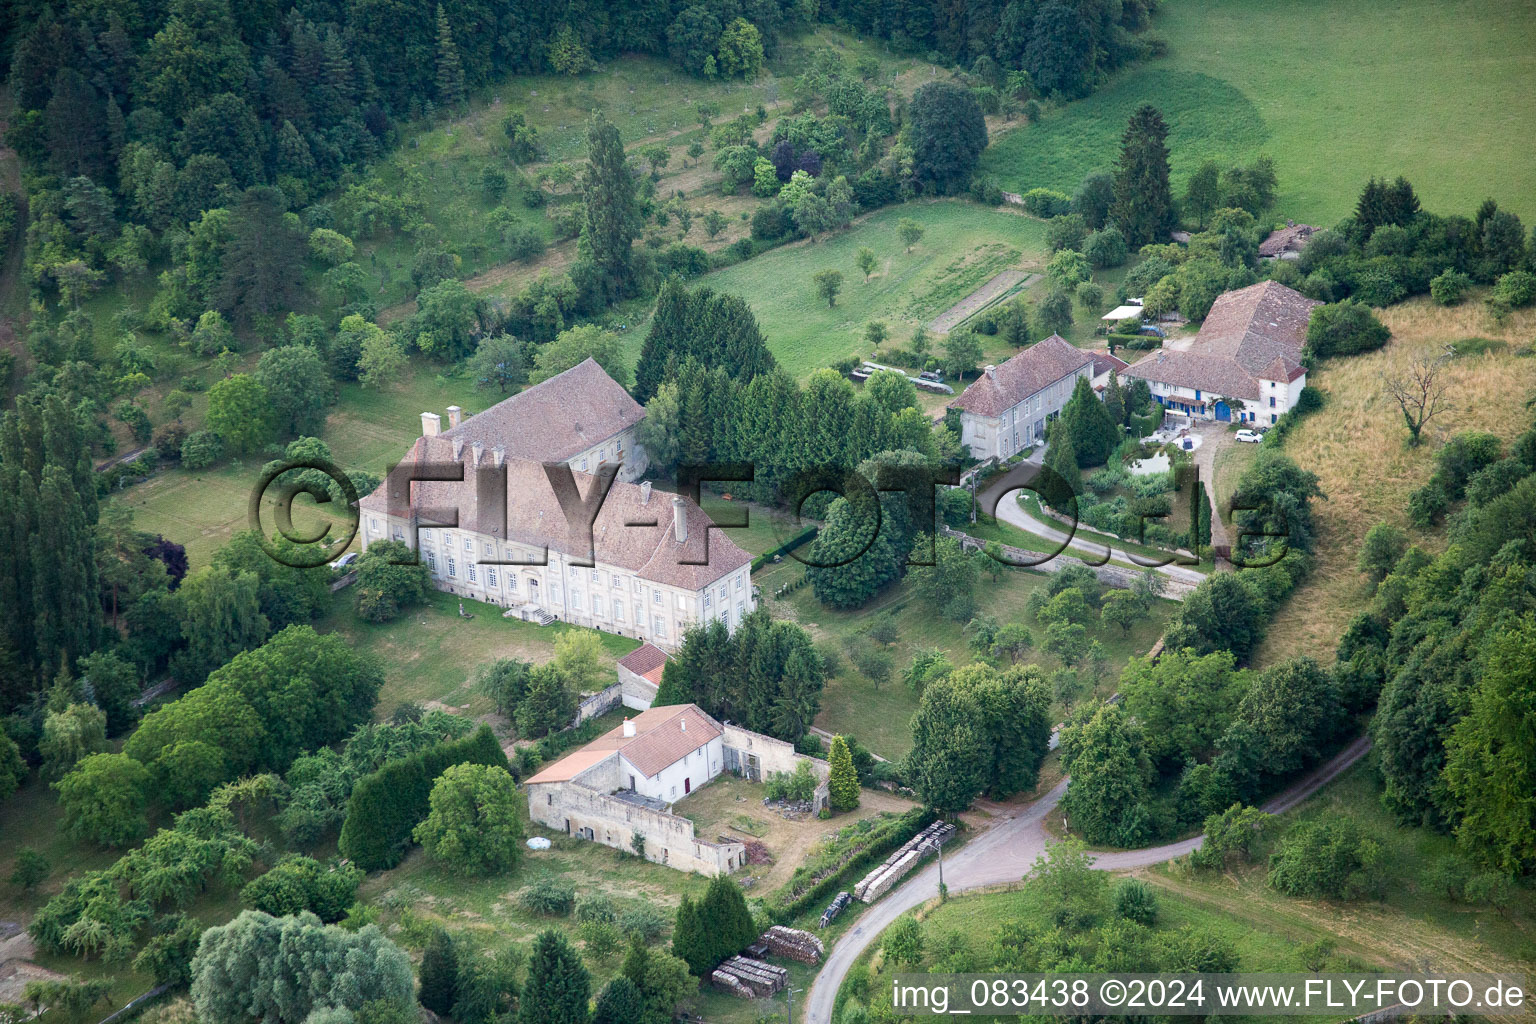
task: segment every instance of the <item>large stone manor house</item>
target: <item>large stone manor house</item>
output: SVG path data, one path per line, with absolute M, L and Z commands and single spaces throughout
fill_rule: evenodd
M 754 608 L 749 557 L 690 499 L 653 491 L 650 482 L 634 483 L 646 470 L 645 454 L 634 437 L 645 410 L 591 358 L 469 418 L 451 406 L 447 431 L 436 413 L 422 413 L 422 433 L 402 460 L 419 464 L 462 463 L 464 481 L 417 481 L 391 501 L 389 480 L 361 501 L 361 547 L 388 540 L 415 543 L 437 589 L 502 606 L 508 615 L 543 623 L 558 620 L 645 640 L 667 650 L 676 649 L 686 628 L 719 619 L 732 629 Z M 615 464 L 618 473 L 592 524 L 590 548 L 579 522 L 571 523 L 546 472 L 545 463 L 569 465 L 580 496 L 591 495 L 600 465 Z M 482 468 L 505 471 L 504 517 L 493 495 L 481 494 Z M 457 510 L 457 526 L 443 512 Z

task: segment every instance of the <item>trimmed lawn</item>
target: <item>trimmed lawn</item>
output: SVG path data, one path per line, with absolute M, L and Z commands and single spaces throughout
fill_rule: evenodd
M 1349 213 L 1367 177 L 1405 175 L 1413 182 L 1427 210 L 1469 216 L 1489 194 L 1529 222 L 1536 214 L 1536 168 L 1525 158 L 1522 142 L 1536 135 L 1536 53 L 1529 44 L 1536 5 L 1529 0 L 1416 0 L 1407 4 L 1373 0 L 1351 4 L 1305 0 L 1279 5 L 1250 0 L 1211 0 L 1200 4 L 1165 4 L 1153 20 L 1153 30 L 1168 40 L 1168 57 L 1133 67 L 1089 98 L 1049 112 L 1037 125 L 1020 127 L 995 140 L 982 165 L 1013 192 L 1043 185 L 1070 193 L 1089 171 L 1112 167 L 1128 117 L 1142 102 L 1158 105 L 1170 127 L 1171 164 L 1176 189 L 1204 159 L 1245 160 L 1267 152 L 1277 163 L 1280 193 L 1274 215 L 1329 226 Z
M 349 590 L 340 591 L 330 614 L 315 625 L 320 631 L 341 633 L 355 650 L 377 656 L 385 668 L 385 682 L 376 706 L 376 715 L 386 717 L 402 702 L 434 703 L 476 717 L 492 713 L 491 701 L 471 689 L 477 668 L 497 658 L 514 657 L 541 663 L 552 658 L 555 641 L 562 633 L 583 628 L 559 622 L 546 626 L 502 617 L 502 608 L 464 598 L 463 608 L 475 617 L 466 620 L 458 616 L 459 597 L 434 590 L 425 605 L 409 609 L 392 622 L 379 624 L 359 619 L 353 609 Z M 608 633 L 597 632 L 605 653 L 614 662 L 638 646 L 638 641 Z
M 774 597 L 779 586 L 797 579 L 805 570 L 799 563 L 788 560 L 753 577 L 773 617 L 792 619 L 809 630 L 816 639 L 845 654 L 836 676 L 827 681 L 815 724 L 832 732 L 854 735 L 874 753 L 892 760 L 904 756 L 911 748 L 909 722 L 919 698 L 900 678 L 916 649 L 939 647 L 957 667 L 977 660 L 968 647 L 963 625 L 940 617 L 903 582 L 894 585 L 862 608 L 843 612 L 822 606 L 808 584 L 783 597 Z M 1156 643 L 1175 604 L 1158 600 L 1150 616 L 1137 624 L 1128 635 L 1119 629 L 1090 623 L 1089 635 L 1102 641 L 1110 656 L 1103 678 L 1094 683 L 1085 664 L 1078 671 L 1088 684 L 1082 692 L 1108 696 L 1129 658 L 1145 653 Z M 977 582 L 978 615 L 992 615 L 1000 621 L 1029 623 L 1038 645 L 1044 636 L 1024 609 L 1031 593 L 1046 586 L 1049 576 L 1020 569 L 1000 569 L 995 578 L 985 572 Z M 896 626 L 899 638 L 888 648 L 892 658 L 892 679 L 878 685 L 855 669 L 845 656 L 857 644 L 874 643 L 865 630 L 882 616 L 889 616 Z M 1034 649 L 1020 662 L 1038 664 L 1047 674 L 1061 666 L 1055 657 Z M 1053 708 L 1054 721 L 1063 718 L 1068 709 L 1059 702 Z
M 794 243 L 701 278 L 702 284 L 743 297 L 751 307 L 779 363 L 797 378 L 847 357 L 875 357 L 862 338 L 865 324 L 875 319 L 886 322 L 893 346 L 906 347 L 915 328 L 961 300 L 1003 269 L 1036 269 L 1045 261 L 1044 223 L 1007 208 L 992 208 L 954 199 L 904 204 L 876 212 L 847 230 L 817 240 Z M 822 269 L 836 269 L 844 274 L 843 288 L 831 308 L 817 293 L 811 277 Z M 908 254 L 896 233 L 897 222 L 907 217 L 924 226 L 925 235 Z M 854 262 L 856 253 L 865 246 L 874 250 L 881 263 L 867 283 Z M 989 337 L 985 359 L 1006 358 L 1008 346 Z M 941 349 L 942 337 L 934 336 L 932 351 Z

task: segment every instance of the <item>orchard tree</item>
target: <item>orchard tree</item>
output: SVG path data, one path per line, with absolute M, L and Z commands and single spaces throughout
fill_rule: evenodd
M 830 268 L 816 272 L 813 276 L 813 281 L 817 294 L 828 302 L 829 307 L 834 307 L 836 298 L 842 287 L 843 281 L 843 276 L 841 272 Z
M 527 369 L 522 346 L 515 337 L 505 334 L 482 340 L 466 364 L 466 368 L 476 388 L 494 391 L 504 395 L 511 391 L 520 389 L 527 381 Z
M 864 275 L 866 284 L 878 263 L 877 257 L 873 249 L 866 246 L 859 249 L 855 258 L 856 264 Z
M 66 831 L 73 838 L 105 847 L 122 847 L 143 838 L 149 831 L 145 811 L 151 774 L 141 763 L 123 754 L 99 753 L 85 757 L 53 787 L 58 793 Z
M 518 814 L 519 801 L 514 778 L 502 767 L 465 763 L 447 768 L 432 787 L 429 816 L 415 829 L 414 839 L 426 848 L 429 855 L 456 873 L 471 875 L 487 875 L 509 871 L 516 863 L 523 836 Z
M 921 240 L 925 232 L 924 226 L 912 218 L 901 218 L 897 225 L 897 232 L 906 251 L 910 253 L 911 249 Z

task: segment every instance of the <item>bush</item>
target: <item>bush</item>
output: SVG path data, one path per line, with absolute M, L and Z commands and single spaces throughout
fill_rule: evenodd
M 1430 289 L 1433 300 L 1441 306 L 1453 306 L 1459 304 L 1472 284 L 1470 276 L 1453 268 L 1449 268 L 1431 280 Z
M 1024 193 L 1021 198 L 1026 211 L 1045 220 L 1071 211 L 1071 197 L 1059 192 L 1044 188 L 1034 188 Z
M 640 904 L 628 908 L 619 913 L 616 923 L 618 927 L 624 934 L 638 937 L 643 942 L 649 943 L 659 938 L 665 929 L 666 922 L 659 912 L 648 904 Z
M 404 759 L 392 762 L 360 780 L 351 793 L 339 843 L 340 852 L 366 871 L 396 866 L 410 842 L 412 831 L 430 812 L 430 798 L 434 781 L 450 766 L 463 763 L 493 765 L 511 771 L 507 759 L 489 726 L 483 725 L 472 735 L 463 739 L 442 743 Z
M 339 921 L 355 901 L 356 891 L 363 878 L 363 871 L 349 865 L 326 866 L 308 856 L 288 855 L 279 860 L 273 868 L 247 884 L 240 892 L 241 902 L 247 907 L 280 917 L 310 911 L 327 924 Z
M 1118 917 L 1148 926 L 1155 924 L 1158 910 L 1157 897 L 1152 887 L 1145 882 L 1137 879 L 1125 879 L 1118 884 L 1114 891 L 1114 913 Z
M 198 470 L 212 465 L 223 457 L 224 450 L 222 441 L 217 434 L 209 430 L 200 430 L 188 435 L 182 445 L 180 456 L 183 467 L 190 470 Z
M 1365 834 L 1355 822 L 1339 814 L 1331 812 L 1297 824 L 1283 837 L 1271 857 L 1268 885 L 1290 896 L 1350 899 L 1379 889 L 1379 878 L 1374 871 L 1380 859 L 1380 844 Z
M 617 909 L 610 898 L 600 893 L 582 894 L 576 902 L 574 908 L 576 919 L 581 922 L 600 922 L 612 924 L 618 920 Z
M 1127 245 L 1122 234 L 1115 227 L 1107 227 L 1087 235 L 1083 245 L 1083 252 L 1093 266 L 1099 269 L 1121 266 L 1128 260 Z
M 1362 353 L 1381 348 L 1390 337 L 1390 330 L 1375 317 L 1370 308 L 1358 300 L 1350 299 L 1317 307 L 1312 312 L 1307 331 L 1306 354 L 1313 359 Z
M 568 883 L 554 878 L 543 878 L 518 891 L 515 898 L 519 906 L 528 912 L 550 917 L 561 917 L 570 915 L 576 904 L 575 889 Z

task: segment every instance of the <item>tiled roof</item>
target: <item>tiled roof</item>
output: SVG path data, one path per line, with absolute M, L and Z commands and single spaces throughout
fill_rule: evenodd
M 1320 303 L 1274 281 L 1266 281 L 1221 295 L 1214 303 L 1199 332 L 1187 351 L 1160 350 L 1127 367 L 1125 375 L 1208 392 L 1224 397 L 1255 400 L 1261 397 L 1260 380 L 1294 381 L 1306 371 L 1300 359 L 1311 311 Z
M 1109 353 L 1096 351 L 1088 353 L 1093 363 L 1093 376 L 1097 377 L 1113 371 L 1122 371 L 1130 364 Z
M 528 784 L 568 781 L 609 757 L 618 753 L 649 779 L 724 733 L 719 723 L 693 704 L 650 708 L 629 719 L 635 729 L 635 736 L 625 738 L 622 725 L 613 729 L 546 768 L 527 780 Z
M 1076 372 L 1092 361 L 1088 355 L 1057 335 L 1052 335 L 1012 357 L 989 373 L 985 373 L 965 389 L 961 396 L 950 403 L 950 407 L 986 416 L 997 416 L 1053 383 Z
M 1262 257 L 1273 257 L 1287 251 L 1299 252 L 1315 230 L 1312 226 L 1303 224 L 1293 224 L 1270 233 L 1259 245 L 1258 254 Z
M 582 529 L 570 526 L 541 463 L 519 458 L 506 458 L 505 524 L 488 503 L 483 513 L 477 493 L 476 452 L 468 443 L 454 451 L 456 437 L 452 433 L 416 439 L 405 460 L 435 463 L 463 462 L 464 481 L 416 481 L 409 495 L 396 495 L 394 501 L 400 510 L 413 501 L 424 525 L 431 525 L 430 510 L 457 510 L 459 528 L 535 547 L 547 547 L 567 555 L 595 555 L 597 561 L 629 570 L 643 579 L 696 591 L 751 562 L 751 556 L 737 546 L 723 530 L 711 529 L 712 519 L 694 503 L 683 498 L 686 521 L 686 541 L 680 545 L 674 538 L 672 496 L 639 485 L 613 482 L 592 525 L 592 550 L 587 550 Z M 388 514 L 390 503 L 387 480 L 359 503 L 364 510 Z M 586 496 L 597 481 L 592 475 L 572 471 L 579 494 Z M 481 447 L 479 466 L 490 467 L 495 463 L 491 449 Z
M 669 656 L 657 646 L 646 642 L 619 660 L 618 665 L 659 685 L 662 673 Z
M 505 446 L 509 455 L 539 461 L 565 461 L 637 424 L 644 416 L 644 408 L 590 357 L 578 365 L 507 398 L 442 433 L 445 437 L 463 436 L 466 445 L 480 439 L 488 448 L 498 443 Z

